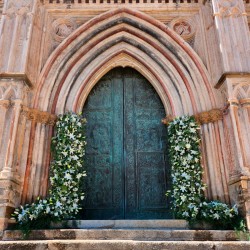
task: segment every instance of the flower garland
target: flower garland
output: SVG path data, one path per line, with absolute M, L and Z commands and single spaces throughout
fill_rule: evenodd
M 34 227 L 39 224 L 37 222 L 49 217 L 49 221 L 52 220 L 56 221 L 71 218 L 78 214 L 80 207 L 79 202 L 84 199 L 84 193 L 80 190 L 83 177 L 86 176 L 86 171 L 84 170 L 83 157 L 85 153 L 86 137 L 85 139 L 84 131 L 86 120 L 73 113 L 69 113 L 62 115 L 60 115 L 56 124 L 56 135 L 52 139 L 52 148 L 53 160 L 50 167 L 50 183 L 49 196 L 45 199 L 38 198 L 34 203 L 21 206 L 15 210 L 13 216 L 19 224 L 28 227 Z
M 231 208 L 227 204 L 217 201 L 208 202 L 205 198 L 204 193 L 206 186 L 202 181 L 203 171 L 201 164 L 200 142 L 201 140 L 199 134 L 199 127 L 194 118 L 189 116 L 183 116 L 173 120 L 168 127 L 168 131 L 170 147 L 169 151 L 170 155 L 170 160 L 172 168 L 171 172 L 172 182 L 172 189 L 167 192 L 167 195 L 170 195 L 172 199 L 172 206 L 177 218 L 186 219 L 190 221 L 201 220 L 230 223 L 230 221 L 238 215 L 238 210 L 236 205 Z

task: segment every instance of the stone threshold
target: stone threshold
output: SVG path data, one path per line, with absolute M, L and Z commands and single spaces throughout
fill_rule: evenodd
M 218 230 L 191 230 L 161 229 L 99 229 L 63 229 L 41 230 L 32 230 L 27 240 L 126 240 L 149 241 L 234 241 L 239 240 L 235 232 L 230 230 L 226 231 Z M 16 240 L 14 241 L 22 240 L 23 236 L 22 231 L 18 230 L 6 230 L 3 234 L 2 240 L 7 241 Z
M 56 240 L 52 241 L 24 241 L 0 242 L 0 250 L 22 250 L 64 250 L 68 249 L 77 250 L 117 250 L 246 250 L 250 249 L 250 242 L 225 242 L 217 241 L 213 242 L 209 241 L 205 242 L 201 241 L 185 242 L 186 241 L 166 242 L 144 241 L 135 241 L 113 240 L 74 240 L 70 241 L 66 240 Z
M 85 229 L 98 228 L 102 229 L 105 228 L 109 229 L 114 228 L 114 229 L 123 228 L 148 228 L 152 229 L 154 228 L 161 229 L 159 228 L 174 229 L 187 229 L 188 227 L 188 222 L 185 220 L 164 219 L 160 220 L 156 220 L 71 220 L 65 221 L 51 225 L 53 229 L 60 229 L 64 228 L 71 229 Z

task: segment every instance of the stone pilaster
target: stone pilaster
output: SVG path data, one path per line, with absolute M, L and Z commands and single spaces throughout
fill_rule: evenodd
M 246 216 L 248 224 L 248 228 L 250 229 L 250 154 L 249 156 L 250 148 L 250 74 L 233 73 L 235 74 L 226 74 L 222 77 L 220 82 L 218 86 L 225 95 L 229 105 L 228 111 L 228 116 L 230 116 L 232 134 L 229 136 L 234 138 L 230 141 L 234 143 L 232 146 L 236 151 L 234 168 L 230 170 L 230 175 L 229 188 L 232 202 L 239 204 L 242 211 Z
M 224 120 L 227 122 L 229 133 L 228 139 L 231 145 L 233 155 L 232 162 L 229 172 L 230 179 L 229 184 L 230 195 L 233 202 L 239 204 L 248 221 L 248 226 L 250 230 L 250 207 L 249 203 L 250 191 L 249 185 L 250 171 L 250 141 L 249 112 L 248 103 L 250 84 L 250 63 L 249 59 L 250 53 L 250 42 L 249 29 L 247 20 L 247 16 L 243 0 L 212 0 L 214 18 L 216 26 L 222 61 L 222 69 L 221 76 L 217 83 L 216 88 L 220 89 L 224 94 L 226 103 L 228 103 L 228 113 Z
M 40 20 L 42 15 L 40 9 L 41 5 L 39 0 L 6 0 L 4 3 L 3 11 L 0 24 L 0 64 L 0 73 L 9 74 L 24 74 L 33 82 L 35 82 L 38 69 L 40 50 L 39 42 L 42 40 L 40 34 L 44 28 L 41 27 L 42 23 Z M 38 29 L 40 33 L 38 35 L 37 31 Z
M 21 154 L 25 128 L 23 125 L 23 119 L 25 119 L 21 114 L 23 106 L 27 101 L 27 89 L 25 81 L 21 80 L 4 78 L 0 78 L 0 113 L 1 117 L 0 122 L 0 190 L 0 230 L 5 228 L 11 213 L 16 206 L 20 203 L 21 192 L 22 186 L 21 188 L 20 168 Z
M 250 51 L 249 46 L 250 42 L 249 29 L 247 21 L 247 16 L 243 0 L 212 0 L 214 16 L 216 26 L 218 33 L 219 43 L 223 66 L 223 73 L 228 72 L 250 72 L 250 63 L 249 59 L 250 55 Z

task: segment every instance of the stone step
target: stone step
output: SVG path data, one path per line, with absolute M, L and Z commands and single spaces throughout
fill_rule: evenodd
M 237 234 L 233 231 L 211 230 L 182 230 L 160 229 L 54 229 L 52 230 L 32 230 L 28 238 L 30 240 L 86 240 L 128 240 L 151 241 L 237 241 Z M 3 234 L 3 241 L 18 240 L 23 240 L 23 233 L 19 230 L 6 230 Z
M 70 220 L 59 223 L 53 225 L 53 228 L 63 228 L 80 229 L 101 228 L 120 228 L 118 229 L 125 228 L 156 228 L 161 229 L 159 228 L 176 229 L 187 229 L 188 227 L 188 222 L 185 220 L 167 220 L 164 219 L 160 220 Z
M 56 250 L 54 249 L 61 250 L 114 250 L 250 250 L 250 242 L 227 242 L 215 241 L 213 242 L 209 241 L 205 242 L 201 241 L 195 241 L 189 242 L 181 241 L 183 242 L 175 241 L 176 242 L 170 241 L 151 241 L 111 240 L 54 240 L 50 241 L 22 241 L 0 242 L 0 250 Z

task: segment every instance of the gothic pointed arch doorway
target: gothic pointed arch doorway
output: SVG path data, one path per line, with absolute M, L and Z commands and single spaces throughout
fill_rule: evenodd
M 158 95 L 155 90 L 151 85 L 142 75 L 132 68 L 123 68 L 119 67 L 114 69 L 109 72 L 95 85 L 87 99 L 83 109 L 83 113 L 87 120 L 87 126 L 86 130 L 87 138 L 86 161 L 87 171 L 88 175 L 87 179 L 86 196 L 83 213 L 83 217 L 87 219 L 150 219 L 171 218 L 171 214 L 169 210 L 168 201 L 165 195 L 169 182 L 169 168 L 167 162 L 166 152 L 167 148 L 166 135 L 166 129 L 161 123 L 161 118 L 165 116 L 165 111 L 162 103 Z

